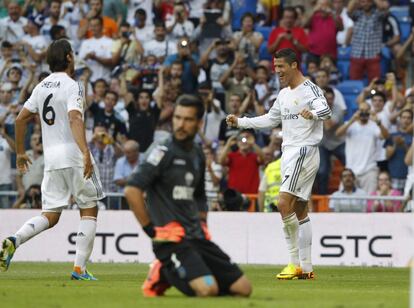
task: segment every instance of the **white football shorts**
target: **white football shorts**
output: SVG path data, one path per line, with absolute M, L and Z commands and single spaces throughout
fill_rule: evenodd
M 92 176 L 86 180 L 83 175 L 84 167 L 73 167 L 61 169 L 45 171 L 43 180 L 41 185 L 42 199 L 42 209 L 45 211 L 60 211 L 65 207 L 69 205 L 71 196 L 73 196 L 74 200 L 81 209 L 94 207 L 97 201 L 105 197 L 102 187 L 97 166 L 95 164 Z
M 281 165 L 282 183 L 280 190 L 280 192 L 286 192 L 296 196 L 305 201 L 309 200 L 316 175 L 319 168 L 320 159 L 318 146 L 309 146 L 297 147 L 287 146 L 283 148 Z

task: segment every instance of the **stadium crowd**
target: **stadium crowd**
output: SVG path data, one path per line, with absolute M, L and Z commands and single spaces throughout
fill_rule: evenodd
M 140 162 L 151 143 L 170 135 L 172 115 L 175 100 L 181 93 L 196 93 L 202 98 L 207 110 L 196 141 L 202 144 L 206 158 L 206 190 L 210 210 L 245 210 L 244 194 L 258 196 L 258 211 L 274 211 L 280 182 L 281 128 L 257 132 L 227 127 L 225 120 L 227 114 L 254 116 L 266 114 L 277 96 L 280 86 L 272 66 L 272 53 L 283 48 L 292 48 L 302 57 L 302 71 L 321 88 L 333 113 L 332 118 L 324 122 L 324 138 L 320 146 L 321 163 L 314 192 L 321 195 L 332 194 L 344 198 L 330 200 L 331 211 L 384 212 L 409 211 L 409 203 L 392 200 L 346 200 L 346 196 L 411 196 L 414 175 L 409 168 L 413 158 L 412 140 L 414 95 L 413 79 L 414 28 L 411 28 L 408 1 L 368 0 L 329 0 L 307 1 L 305 7 L 292 1 L 220 0 L 66 0 L 2 0 L 0 11 L 0 153 L 0 192 L 18 191 L 17 198 L 0 194 L 0 208 L 41 208 L 40 187 L 43 175 L 42 141 L 39 121 L 32 122 L 26 138 L 27 152 L 33 163 L 28 173 L 16 175 L 14 149 L 14 120 L 36 84 L 48 75 L 45 54 L 50 41 L 67 38 L 76 54 L 76 78 L 83 86 L 86 99 L 85 119 L 91 152 L 99 169 L 104 190 L 109 193 L 122 192 L 127 178 Z M 103 208 L 126 208 L 125 202 L 116 197 L 104 201 Z M 340 175 L 340 186 L 331 179 L 337 165 L 345 167 Z

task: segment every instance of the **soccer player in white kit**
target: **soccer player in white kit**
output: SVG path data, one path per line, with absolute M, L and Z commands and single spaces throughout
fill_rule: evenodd
M 85 99 L 81 85 L 72 79 L 74 72 L 74 56 L 70 44 L 67 40 L 61 39 L 51 43 L 47 51 L 47 62 L 52 73 L 34 88 L 33 93 L 24 105 L 16 120 L 15 128 L 16 134 L 16 148 L 17 158 L 16 162 L 19 172 L 26 172 L 31 162 L 25 153 L 24 140 L 27 124 L 38 113 L 41 124 L 45 165 L 43 182 L 41 186 L 42 198 L 42 214 L 28 220 L 14 235 L 7 238 L 3 241 L 0 253 L 0 270 L 6 271 L 16 249 L 22 244 L 38 234 L 56 225 L 59 220 L 62 211 L 69 203 L 72 195 L 80 209 L 81 218 L 76 240 L 76 253 L 72 278 L 78 280 L 97 280 L 94 276 L 86 270 L 86 264 L 91 254 L 96 233 L 97 201 L 104 197 L 101 182 L 96 168 L 87 145 L 83 118 Z
M 282 122 L 282 133 L 283 137 L 281 165 L 282 181 L 279 197 L 278 208 L 282 217 L 285 236 L 290 257 L 290 262 L 276 277 L 280 279 L 314 279 L 314 274 L 311 259 L 312 232 L 310 220 L 308 216 L 307 203 L 310 197 L 313 184 L 319 165 L 319 151 L 318 146 L 323 136 L 323 121 L 330 117 L 331 111 L 322 93 L 321 89 L 303 76 L 299 69 L 299 62 L 295 52 L 291 49 L 282 49 L 274 54 L 274 67 L 283 88 L 280 92 L 274 104 L 267 114 L 252 118 L 238 118 L 233 115 L 228 115 L 226 119 L 228 125 L 241 128 L 248 128 L 261 129 L 278 126 Z

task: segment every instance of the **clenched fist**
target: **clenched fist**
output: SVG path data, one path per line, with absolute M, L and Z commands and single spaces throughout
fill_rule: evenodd
M 231 114 L 226 117 L 226 122 L 229 127 L 236 127 L 237 129 L 238 125 L 238 117 L 232 114 Z

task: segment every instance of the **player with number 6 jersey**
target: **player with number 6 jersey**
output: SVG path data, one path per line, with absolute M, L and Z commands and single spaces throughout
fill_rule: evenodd
M 72 196 L 80 209 L 81 219 L 76 240 L 76 252 L 74 268 L 71 277 L 76 280 L 97 280 L 94 276 L 86 270 L 86 264 L 92 252 L 96 231 L 97 201 L 104 197 L 102 186 L 97 169 L 87 145 L 83 118 L 85 99 L 82 86 L 72 79 L 74 72 L 74 56 L 69 42 L 64 39 L 53 41 L 47 51 L 47 62 L 52 73 L 35 87 L 32 94 L 23 107 L 16 120 L 16 162 L 18 171 L 22 173 L 27 171 L 31 162 L 29 158 L 25 153 L 24 141 L 27 124 L 38 114 L 40 118 L 45 163 L 44 176 L 41 187 L 42 199 L 42 214 L 28 220 L 14 235 L 7 238 L 3 241 L 0 253 L 0 271 L 6 271 L 16 250 L 19 246 L 43 231 L 53 227 L 59 220 L 62 210 L 69 205 Z

